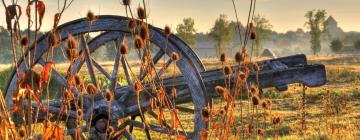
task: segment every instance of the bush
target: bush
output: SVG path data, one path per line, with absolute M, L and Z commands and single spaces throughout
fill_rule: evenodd
M 13 67 L 9 67 L 11 68 L 8 68 L 0 72 L 0 90 L 3 92 L 5 92 L 6 89 L 5 89 L 8 83 L 7 83 L 13 71 Z
M 334 39 L 331 43 L 330 47 L 332 51 L 336 53 L 340 51 L 344 46 L 342 41 L 338 39 Z
M 354 48 L 358 50 L 360 50 L 360 39 L 358 39 L 358 40 L 354 42 Z
M 280 92 L 276 90 L 270 89 L 272 90 L 268 90 L 264 92 L 263 97 L 274 99 L 278 99 L 287 98 L 290 96 L 284 92 Z

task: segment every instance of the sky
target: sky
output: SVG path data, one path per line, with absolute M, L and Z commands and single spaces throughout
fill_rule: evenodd
M 289 30 L 295 30 L 298 28 L 304 28 L 305 18 L 304 16 L 307 11 L 314 9 L 325 9 L 329 15 L 333 16 L 338 22 L 339 26 L 345 31 L 360 31 L 360 0 L 257 0 L 256 10 L 255 13 L 265 16 L 273 26 L 273 30 L 280 32 L 285 32 Z M 235 14 L 231 0 L 148 0 L 149 16 L 148 22 L 158 27 L 163 27 L 168 24 L 174 31 L 179 23 L 181 23 L 183 18 L 192 17 L 195 21 L 195 27 L 198 32 L 209 32 L 215 21 L 221 13 L 227 15 L 229 20 L 235 20 Z M 80 18 L 86 16 L 86 13 L 90 10 L 96 14 L 111 15 L 120 15 L 125 16 L 125 10 L 121 3 L 122 0 L 74 0 L 73 4 L 65 12 L 61 23 Z M 44 20 L 44 24 L 42 30 L 45 31 L 50 30 L 53 23 L 53 16 L 57 11 L 57 0 L 44 0 L 46 7 L 46 12 Z M 250 0 L 235 0 L 240 20 L 243 24 L 246 20 L 249 8 Z M 4 7 L 0 6 L 0 25 L 4 26 L 6 25 Z M 132 0 L 132 9 L 136 9 L 143 0 Z M 22 6 L 24 12 L 26 5 L 23 4 L 28 0 L 18 0 Z M 22 24 L 26 25 L 25 16 L 23 16 Z M 9 4 L 11 0 L 4 0 Z M 65 0 L 60 0 L 58 1 L 62 2 Z

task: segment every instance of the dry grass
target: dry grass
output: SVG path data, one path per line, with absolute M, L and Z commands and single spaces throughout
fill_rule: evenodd
M 358 89 L 360 88 L 360 66 L 357 62 L 360 57 L 348 56 L 334 56 L 332 57 L 320 57 L 317 59 L 314 57 L 310 57 L 309 61 L 319 63 L 324 63 L 336 61 L 347 61 L 347 63 L 351 63 L 352 65 L 342 63 L 338 64 L 331 63 L 326 65 L 327 71 L 328 83 L 321 87 L 315 88 L 311 88 L 306 91 L 306 128 L 303 135 L 300 134 L 299 109 L 298 111 L 302 90 L 298 85 L 291 85 L 288 91 L 279 93 L 271 89 L 266 89 L 262 98 L 270 98 L 273 102 L 273 107 L 272 112 L 279 116 L 284 120 L 279 127 L 279 139 L 360 139 L 360 127 L 359 123 L 360 119 L 360 93 Z M 329 96 L 330 94 L 333 100 L 335 100 L 339 97 L 345 97 L 349 98 L 346 102 L 346 108 L 340 108 L 343 110 L 338 114 L 325 114 L 329 107 L 324 106 L 324 97 Z M 185 130 L 191 130 L 192 126 L 192 121 L 193 115 L 184 113 L 179 115 L 181 121 L 185 127 Z M 204 60 L 204 63 L 208 69 L 214 68 L 218 68 L 220 65 L 217 60 Z M 142 130 L 135 128 L 134 133 L 137 138 L 141 139 L 146 137 Z M 264 130 L 267 138 L 273 138 L 271 128 L 265 128 Z M 101 65 L 110 70 L 112 66 L 112 62 L 101 62 Z M 57 64 L 57 70 L 64 70 L 68 66 L 64 64 Z M 153 136 L 160 136 L 157 138 L 167 138 L 166 134 L 153 133 Z M 148 116 L 148 123 L 156 123 L 157 119 L 152 119 Z M 259 120 L 265 125 L 270 125 L 263 120 Z M 239 117 L 239 112 L 235 113 L 235 118 Z M 187 106 L 191 108 L 191 104 L 186 104 L 182 106 Z M 135 66 L 137 62 L 130 62 Z M 10 66 L 1 66 L 5 68 Z M 345 60 L 341 60 L 340 58 L 347 59 Z M 355 63 L 351 61 L 355 59 Z M 326 91 L 330 91 L 329 95 Z

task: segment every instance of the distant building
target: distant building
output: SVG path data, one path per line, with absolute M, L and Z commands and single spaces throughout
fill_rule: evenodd
M 338 26 L 338 22 L 331 16 L 329 16 L 325 22 L 326 22 L 326 32 L 330 37 L 331 39 L 340 38 L 338 39 L 343 39 L 345 35 L 344 31 Z

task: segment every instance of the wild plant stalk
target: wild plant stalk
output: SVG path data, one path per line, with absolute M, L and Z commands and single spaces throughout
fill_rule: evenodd
M 236 26 L 237 28 L 235 29 L 239 29 L 238 30 L 240 41 L 240 47 L 242 44 L 241 45 L 242 41 L 243 43 L 242 38 L 240 26 L 240 22 L 238 16 L 237 8 L 236 7 L 235 0 L 232 0 L 232 2 L 234 10 L 237 23 Z
M 111 107 L 112 101 L 110 101 L 112 100 L 108 101 L 108 115 L 107 126 L 106 124 L 107 128 L 106 126 L 105 140 L 109 138 L 107 137 L 110 137 L 110 134 L 108 134 L 109 129 L 110 125 L 110 122 L 112 118 L 111 115 L 112 114 L 111 111 Z
M 305 121 L 306 117 L 305 119 L 306 115 L 305 106 L 306 105 L 305 101 L 306 103 L 305 97 L 306 99 L 305 95 L 306 97 L 306 86 L 304 85 L 302 85 L 302 92 L 303 90 L 302 94 L 302 98 L 301 111 L 301 135 L 304 135 L 305 132 L 304 132 L 306 128 L 306 121 L 305 123 L 306 119 Z

